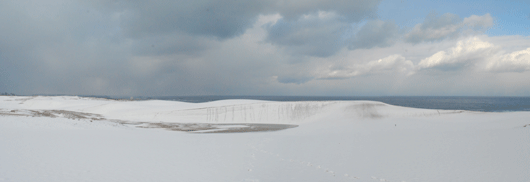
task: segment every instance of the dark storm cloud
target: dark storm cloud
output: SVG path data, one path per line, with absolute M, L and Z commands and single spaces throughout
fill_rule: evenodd
M 143 36 L 165 34 L 176 32 L 180 32 L 193 35 L 208 36 L 212 36 L 223 39 L 232 37 L 240 34 L 251 25 L 259 14 L 272 5 L 273 1 L 252 1 L 242 0 L 220 1 L 211 0 L 195 1 L 173 0 L 164 0 L 160 1 L 126 1 L 122 2 L 123 20 L 123 27 L 128 35 L 132 37 L 141 37 Z
M 196 55 L 212 46 L 213 42 L 206 38 L 202 37 L 192 36 L 186 34 L 172 33 L 174 34 L 154 35 L 146 36 L 141 38 L 135 39 L 132 44 L 132 50 L 136 55 L 147 56 L 167 55 L 176 54 Z
M 295 21 L 280 20 L 275 24 L 269 27 L 268 28 L 268 35 L 267 40 L 273 44 L 282 46 L 289 51 L 299 54 L 320 57 L 327 57 L 332 55 L 344 46 L 344 40 L 343 35 L 346 30 L 351 29 L 348 24 L 336 19 L 336 17 L 332 15 L 328 18 L 322 18 L 317 15 L 319 14 L 314 14 Z
M 348 23 L 357 22 L 368 17 L 374 17 L 379 1 L 367 0 L 345 0 L 328 2 L 321 0 L 299 1 L 269 0 L 256 0 L 252 1 L 244 0 L 222 1 L 207 0 L 197 1 L 175 1 L 171 0 L 155 1 L 109 1 L 104 0 L 89 3 L 94 7 L 109 14 L 119 20 L 120 29 L 124 36 L 135 41 L 133 46 L 136 53 L 153 55 L 157 54 L 196 53 L 209 48 L 207 39 L 222 40 L 240 35 L 254 23 L 259 15 L 279 13 L 283 18 L 280 23 L 271 27 L 270 42 L 289 47 L 294 53 L 325 57 L 331 55 L 344 46 L 341 36 L 349 25 Z M 334 19 L 323 19 L 314 18 L 309 20 L 303 17 L 309 15 L 315 15 L 322 11 L 335 14 Z
M 287 47 L 294 53 L 322 57 L 326 57 L 333 54 L 343 46 L 342 34 L 351 25 L 347 23 L 357 22 L 368 17 L 373 17 L 380 1 L 362 0 L 334 1 L 330 2 L 321 0 L 301 1 L 265 0 L 251 1 L 237 0 L 234 1 L 123 1 L 120 9 L 124 31 L 129 37 L 142 39 L 143 42 L 156 41 L 158 40 L 149 40 L 149 37 L 164 37 L 170 40 L 180 38 L 170 38 L 171 34 L 177 37 L 203 36 L 221 39 L 230 38 L 241 34 L 254 23 L 259 14 L 279 13 L 284 19 L 270 28 L 269 41 Z M 193 48 L 200 50 L 205 46 L 201 43 L 183 43 L 176 41 L 171 45 L 159 49 L 180 51 L 183 47 L 188 47 L 185 51 L 194 52 Z M 319 17 L 304 18 L 303 16 L 316 15 L 322 11 L 333 13 L 337 16 L 332 19 L 319 19 Z
M 2 89 L 24 94 L 42 92 L 68 93 L 70 88 L 79 90 L 83 79 L 92 75 L 104 75 L 106 68 L 112 67 L 123 58 L 122 46 L 114 44 L 115 38 L 111 20 L 107 22 L 107 16 L 80 5 L 76 2 L 68 1 L 1 1 L 0 6 L 0 32 L 0 67 L 4 68 L 3 74 L 9 75 L 0 78 Z M 100 69 L 93 69 L 100 66 Z M 119 50 L 115 49 L 120 46 Z
M 258 80 L 264 77 L 261 70 L 253 68 L 255 64 L 261 69 L 269 69 L 266 65 L 254 62 L 254 57 L 245 57 L 246 53 L 222 51 L 210 53 L 204 52 L 214 47 L 219 48 L 219 43 L 238 35 L 252 25 L 262 11 L 250 12 L 241 12 L 234 10 L 237 14 L 230 14 L 234 7 L 220 11 L 231 16 L 230 21 L 242 22 L 240 28 L 233 28 L 223 23 L 213 24 L 198 21 L 210 21 L 203 18 L 186 20 L 180 19 L 174 20 L 176 16 L 169 7 L 158 9 L 154 7 L 151 13 L 135 7 L 139 5 L 148 6 L 139 2 L 123 1 L 96 1 L 86 2 L 58 1 L 0 1 L 0 24 L 5 25 L 0 27 L 0 91 L 21 94 L 88 94 L 111 95 L 185 95 L 242 93 L 249 89 L 257 88 Z M 196 2 L 189 10 L 200 10 L 206 2 Z M 209 25 L 209 31 L 200 32 L 200 24 Z M 219 10 L 205 8 L 206 12 Z M 170 28 L 175 24 L 180 24 L 174 29 Z M 142 13 L 142 18 L 133 18 Z M 158 2 L 154 6 L 164 6 Z M 155 26 L 153 30 L 148 27 Z
M 314 79 L 314 77 L 308 77 L 300 76 L 302 77 L 294 76 L 282 76 L 277 78 L 278 82 L 288 84 L 290 83 L 299 84 L 305 83 L 309 81 Z
M 294 20 L 303 15 L 324 11 L 335 12 L 351 22 L 359 21 L 369 16 L 374 16 L 380 1 L 364 0 L 348 0 L 334 1 L 330 2 L 321 0 L 299 1 L 269 0 L 239 0 L 223 1 L 207 0 L 195 1 L 173 0 L 151 1 L 136 1 L 112 1 L 115 3 L 110 3 L 106 0 L 99 3 L 104 6 L 114 8 L 114 11 L 119 11 L 123 19 L 123 27 L 130 36 L 135 37 L 139 37 L 151 34 L 162 34 L 174 32 L 181 32 L 194 35 L 208 36 L 212 36 L 223 39 L 239 35 L 252 25 L 259 14 L 268 14 L 279 13 L 288 20 Z
M 23 1 L 0 1 L 0 24 L 5 25 L 0 27 L 0 90 L 22 94 L 48 93 L 122 95 L 133 94 L 159 95 L 225 93 L 236 93 L 255 88 L 260 82 L 256 80 L 270 77 L 272 67 L 280 63 L 268 64 L 272 58 L 255 58 L 248 52 L 217 52 L 222 43 L 239 36 L 252 27 L 260 15 L 278 14 L 283 18 L 270 29 L 277 36 L 270 39 L 275 45 L 280 45 L 296 54 L 324 57 L 332 55 L 345 46 L 343 33 L 350 25 L 375 15 L 379 1 L 365 0 L 349 0 L 328 2 L 321 0 L 299 1 L 267 0 L 245 1 L 241 0 L 229 1 L 144 1 L 108 0 L 84 1 L 54 0 L 48 1 L 27 0 Z M 285 83 L 302 83 L 310 79 L 308 76 L 279 75 L 278 80 Z M 287 26 L 289 30 L 281 31 Z M 308 32 L 300 35 L 301 31 Z

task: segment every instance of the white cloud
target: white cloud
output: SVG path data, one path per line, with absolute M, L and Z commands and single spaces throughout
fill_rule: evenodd
M 530 47 L 525 50 L 517 51 L 507 54 L 499 56 L 489 61 L 486 67 L 486 70 L 496 72 L 519 72 L 530 71 Z
M 477 37 L 474 37 L 458 41 L 455 46 L 447 50 L 438 52 L 428 57 L 423 59 L 417 64 L 417 70 L 434 68 L 444 70 L 449 70 L 462 69 L 466 67 L 476 68 L 478 70 L 493 72 L 521 72 L 530 71 L 530 48 L 523 50 L 515 51 L 506 53 L 506 50 L 501 50 L 502 46 L 497 46 L 490 42 L 484 41 Z
M 351 50 L 343 49 L 342 52 L 335 56 L 327 58 L 321 58 L 313 60 L 313 65 L 307 65 L 301 70 L 299 69 L 289 77 L 281 76 L 282 79 L 277 79 L 282 83 L 295 83 L 299 84 L 306 83 L 312 80 L 329 80 L 346 79 L 365 76 L 365 78 L 382 76 L 394 77 L 404 79 L 412 75 L 425 75 L 427 70 L 434 69 L 442 71 L 440 74 L 448 74 L 443 71 L 459 71 L 449 73 L 452 74 L 477 73 L 485 71 L 494 74 L 497 72 L 519 72 L 530 71 L 530 48 L 525 50 L 506 53 L 503 49 L 504 44 L 497 45 L 484 39 L 492 39 L 486 36 L 472 36 L 474 37 L 462 38 L 459 40 L 445 40 L 443 44 L 451 42 L 453 46 L 448 46 L 437 52 L 425 53 L 421 51 L 413 51 L 414 53 L 405 55 L 401 54 L 391 53 L 396 47 L 382 48 L 375 48 L 380 52 L 387 52 L 387 56 L 380 59 L 366 58 L 357 54 L 369 54 L 370 50 Z M 397 47 L 406 46 L 401 49 L 414 49 L 425 50 L 429 47 L 437 46 L 442 43 L 421 43 L 423 44 L 401 44 Z M 372 61 L 364 62 L 367 59 L 372 59 Z
M 484 60 L 487 56 L 491 56 L 496 50 L 494 45 L 488 42 L 482 41 L 477 37 L 473 37 L 465 40 L 458 41 L 456 46 L 446 51 L 440 51 L 431 56 L 421 60 L 418 65 L 419 69 L 432 68 L 448 68 L 455 69 L 462 68 L 466 64 L 471 64 L 474 62 Z
M 328 68 L 320 72 L 317 78 L 324 79 L 340 79 L 349 78 L 361 75 L 374 74 L 381 73 L 385 72 L 402 73 L 409 75 L 414 73 L 414 65 L 410 60 L 406 60 L 403 56 L 397 54 L 395 55 L 391 55 L 387 57 L 377 60 L 371 61 L 367 63 L 363 64 L 356 64 L 343 67 L 336 67 L 332 65 L 328 66 Z

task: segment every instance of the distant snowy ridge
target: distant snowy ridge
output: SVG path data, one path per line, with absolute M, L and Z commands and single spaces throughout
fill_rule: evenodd
M 421 116 L 434 116 L 444 114 L 459 113 L 464 111 L 417 109 L 390 105 L 374 101 L 315 101 L 281 102 L 253 100 L 226 100 L 203 103 L 189 103 L 174 101 L 163 101 L 159 100 L 137 101 L 115 100 L 69 96 L 47 97 L 43 96 L 31 97 L 4 96 L 0 98 L 2 103 L 0 109 L 9 110 L 30 110 L 37 113 L 55 113 L 67 111 L 79 113 L 77 115 L 84 113 L 96 115 L 103 118 L 133 122 L 155 122 L 178 123 L 250 123 L 273 124 L 299 124 L 314 121 L 319 118 L 333 116 L 333 117 L 342 116 L 354 119 L 374 119 L 386 117 Z

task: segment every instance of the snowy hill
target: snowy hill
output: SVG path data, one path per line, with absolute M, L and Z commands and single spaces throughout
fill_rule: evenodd
M 204 103 L 190 103 L 158 100 L 142 101 L 113 100 L 77 97 L 28 97 L 0 96 L 0 181 L 401 181 L 528 181 L 530 177 L 530 112 L 491 113 L 445 110 L 432 110 L 400 107 L 371 101 L 278 102 L 251 100 L 227 100 Z

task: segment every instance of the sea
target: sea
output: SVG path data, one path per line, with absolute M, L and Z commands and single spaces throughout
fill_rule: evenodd
M 489 112 L 505 112 L 526 111 L 530 111 L 530 97 L 481 97 L 459 96 L 393 96 L 371 97 L 359 97 L 351 96 L 347 97 L 329 96 L 165 96 L 161 97 L 132 97 L 134 100 L 147 100 L 152 99 L 178 101 L 196 103 L 208 102 L 220 100 L 233 99 L 247 99 L 273 101 L 350 101 L 361 100 L 378 101 L 393 105 L 416 108 L 451 110 L 463 110 Z M 106 98 L 117 99 L 130 99 L 131 97 L 114 97 L 102 96 Z

